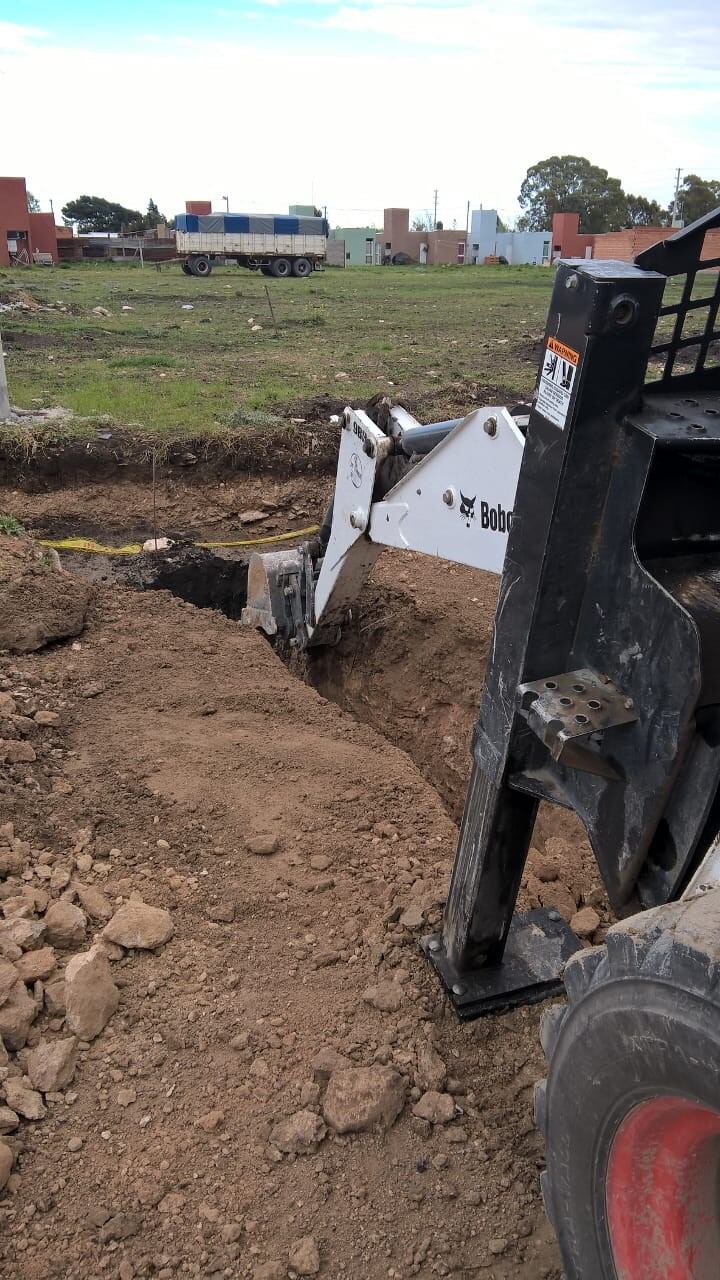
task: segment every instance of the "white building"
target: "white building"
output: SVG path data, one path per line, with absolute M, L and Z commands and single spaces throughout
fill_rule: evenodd
M 552 237 L 550 231 L 532 232 L 514 232 L 498 231 L 497 224 L 498 218 L 497 211 L 493 209 L 472 210 L 471 223 L 466 260 L 468 264 L 482 264 L 487 257 L 504 257 L 510 265 L 526 264 L 549 265 L 551 260 L 551 247 Z

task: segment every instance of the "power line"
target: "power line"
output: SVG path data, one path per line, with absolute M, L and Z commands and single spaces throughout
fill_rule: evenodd
M 678 218 L 678 203 L 680 183 L 680 179 L 682 171 L 680 167 L 678 167 L 676 173 L 676 178 L 674 196 L 672 210 L 671 225 L 676 225 Z

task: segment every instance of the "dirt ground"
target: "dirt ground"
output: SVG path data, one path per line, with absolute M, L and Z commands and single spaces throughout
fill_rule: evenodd
M 499 1280 L 559 1280 L 559 1258 L 538 1194 L 543 1149 L 532 1120 L 533 1082 L 543 1074 L 536 1008 L 460 1027 L 418 950 L 418 937 L 440 920 L 469 763 L 469 737 L 480 690 L 494 608 L 495 580 L 409 555 L 382 557 L 338 649 L 287 666 L 266 641 L 214 610 L 197 608 L 165 592 L 136 593 L 105 582 L 89 586 L 84 626 L 74 612 L 71 633 L 33 652 L 0 658 L 0 688 L 16 708 L 1 728 L 8 750 L 0 770 L 0 896 L 6 916 L 37 923 L 30 955 L 49 944 L 42 928 L 55 901 L 82 907 L 86 926 L 52 949 L 52 968 L 26 988 L 36 1007 L 25 1045 L 11 1051 L 3 1082 L 25 1080 L 35 1047 L 70 1036 L 58 982 L 122 904 L 138 899 L 171 913 L 171 940 L 148 950 L 99 942 L 119 993 L 119 1007 L 96 1038 L 78 1039 L 75 1077 L 44 1095 L 44 1117 L 0 1120 L 15 1162 L 0 1203 L 0 1275 L 24 1280 L 202 1276 L 263 1279 L 313 1274 L 357 1280 L 487 1276 Z M 199 480 L 196 470 L 159 494 L 163 532 L 238 534 L 238 512 L 273 506 L 252 528 L 260 532 L 320 515 L 327 476 L 230 475 Z M 146 483 L 27 484 L 10 477 L 0 507 L 37 528 L 134 537 L 145 529 L 153 494 Z M 588 903 L 608 920 L 589 848 L 569 817 L 553 809 L 540 818 L 520 905 L 554 904 L 567 916 Z M 376 1110 L 345 1133 L 334 1093 L 361 1086 L 356 1068 Z M 55 599 L 57 572 L 32 568 Z

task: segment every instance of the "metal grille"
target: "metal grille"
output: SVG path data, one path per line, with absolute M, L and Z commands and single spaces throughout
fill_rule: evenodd
M 636 264 L 644 269 L 659 271 L 667 277 L 664 294 L 648 363 L 646 385 L 659 389 L 682 387 L 699 389 L 720 387 L 720 256 L 711 256 L 705 248 L 707 233 L 720 225 L 720 208 L 671 237 L 645 251 L 636 258 Z

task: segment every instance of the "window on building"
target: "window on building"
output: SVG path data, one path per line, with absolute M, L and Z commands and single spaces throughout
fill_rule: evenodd
M 472 247 L 473 251 L 478 251 L 479 249 L 479 243 L 473 243 Z
M 346 253 L 346 260 L 350 261 L 351 255 L 349 251 L 347 252 Z
M 391 250 L 392 246 L 391 242 L 386 242 L 385 245 L 386 250 Z

